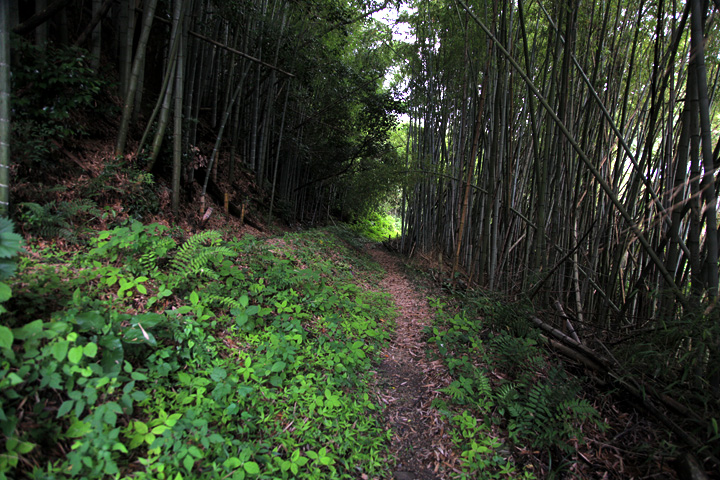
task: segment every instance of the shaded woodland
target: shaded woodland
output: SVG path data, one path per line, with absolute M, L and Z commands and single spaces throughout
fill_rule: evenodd
M 500 296 L 517 310 L 502 328 L 523 339 L 532 331 L 604 388 L 645 409 L 712 470 L 719 456 L 720 318 L 718 307 L 720 112 L 714 101 L 720 82 L 720 5 L 717 0 L 503 1 L 468 0 L 364 1 L 337 0 L 13 0 L 0 2 L 0 212 L 14 219 L 26 236 L 61 238 L 64 246 L 87 243 L 82 230 L 126 228 L 116 235 L 137 236 L 156 248 L 150 260 L 166 259 L 184 239 L 160 249 L 155 227 L 127 227 L 163 218 L 202 231 L 213 208 L 263 231 L 264 221 L 291 228 L 357 220 L 391 210 L 401 218 L 401 236 L 386 243 L 408 257 L 429 259 L 439 283 L 470 303 Z M 377 15 L 390 10 L 414 40 L 399 41 Z M 166 294 L 191 298 L 205 300 L 200 284 Z M 214 250 L 212 256 L 251 255 L 256 246 L 243 244 L 234 251 Z M 3 336 L 26 320 L 17 318 L 4 325 Z M 242 458 L 254 469 L 265 462 Z M 120 292 L 143 290 L 135 283 Z
M 452 272 L 487 290 L 503 291 L 534 304 L 540 322 L 554 325 L 578 341 L 587 342 L 608 362 L 639 381 L 639 390 L 663 390 L 684 404 L 701 425 L 717 407 L 719 372 L 717 199 L 718 111 L 713 102 L 719 76 L 716 5 L 701 1 L 675 2 L 458 2 L 417 2 L 417 11 L 407 17 L 417 37 L 403 66 L 408 79 L 407 105 L 411 113 L 405 155 L 408 182 L 403 186 L 403 252 L 428 251 L 452 263 Z
M 166 180 L 172 195 L 172 210 L 177 213 L 184 191 L 201 212 L 208 184 L 220 178 L 232 204 L 244 201 L 231 185 L 239 176 L 240 166 L 254 175 L 257 189 L 269 194 L 271 209 L 291 222 L 313 222 L 326 219 L 330 209 L 338 216 L 361 213 L 379 204 L 387 194 L 380 184 L 389 182 L 381 172 L 397 158 L 388 143 L 389 130 L 395 121 L 393 111 L 400 106 L 382 85 L 391 56 L 389 27 L 366 19 L 384 4 L 369 4 L 359 8 L 340 2 L 172 2 L 106 1 L 94 2 L 50 2 L 46 11 L 43 2 L 10 2 L 7 19 L 15 36 L 3 45 L 15 45 L 12 57 L 15 96 L 13 153 L 19 182 L 36 172 L 59 168 L 50 156 L 79 149 L 72 142 L 89 136 L 115 137 L 113 156 L 126 158 L 124 164 Z M 200 199 L 190 195 L 193 180 L 201 186 Z M 47 145 L 37 145 L 37 137 L 56 137 Z M 87 114 L 83 127 L 72 122 Z

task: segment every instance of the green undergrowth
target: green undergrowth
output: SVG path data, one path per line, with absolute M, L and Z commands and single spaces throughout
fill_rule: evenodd
M 386 444 L 390 434 L 377 417 L 379 406 L 369 397 L 369 371 L 380 346 L 390 337 L 386 330 L 393 318 L 388 295 L 359 288 L 355 282 L 379 275 L 381 270 L 339 239 L 336 230 L 316 230 L 266 241 L 247 236 L 226 241 L 214 230 L 188 236 L 178 229 L 132 222 L 90 238 L 89 245 L 72 252 L 29 245 L 29 253 L 19 257 L 17 271 L 4 295 L 0 337 L 0 478 L 36 478 L 240 479 L 251 478 L 389 478 Z
M 540 467 L 560 476 L 574 459 L 577 445 L 583 442 L 583 433 L 589 429 L 606 429 L 598 413 L 589 401 L 581 397 L 581 382 L 558 366 L 548 363 L 538 343 L 539 335 L 527 326 L 527 317 L 517 305 L 507 306 L 488 297 L 467 298 L 452 308 L 444 302 L 459 303 L 454 299 L 431 299 L 431 306 L 437 311 L 433 327 L 426 327 L 426 337 L 448 368 L 453 380 L 443 391 L 445 395 L 434 401 L 434 405 L 452 426 L 450 434 L 463 459 L 463 472 L 456 479 L 538 478 Z M 528 462 L 523 453 L 532 452 L 545 462 L 542 466 Z
M 400 233 L 400 219 L 392 215 L 376 212 L 372 212 L 359 219 L 353 223 L 351 228 L 358 233 L 374 241 L 378 242 L 397 237 Z

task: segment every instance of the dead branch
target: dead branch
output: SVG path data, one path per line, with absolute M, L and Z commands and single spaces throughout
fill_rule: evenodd
M 708 428 L 706 423 L 687 409 L 675 401 L 668 402 L 668 396 L 658 394 L 653 387 L 628 374 L 622 372 L 619 364 L 579 343 L 569 336 L 536 317 L 532 317 L 530 321 L 559 341 L 560 347 L 557 351 L 575 360 L 579 361 L 592 370 L 604 376 L 633 397 L 647 410 L 651 413 L 686 445 L 698 452 L 705 447 L 705 443 L 686 431 L 671 419 L 656 406 L 655 401 L 673 411 L 681 410 L 682 414 L 688 415 L 700 424 Z M 720 460 L 711 453 L 704 452 L 705 458 L 714 464 L 716 468 L 720 466 Z

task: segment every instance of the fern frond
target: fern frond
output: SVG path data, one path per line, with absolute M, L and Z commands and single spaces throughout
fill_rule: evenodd
M 173 259 L 171 260 L 169 269 L 173 279 L 172 283 L 177 284 L 188 278 L 201 275 L 217 280 L 220 276 L 208 265 L 213 261 L 217 262 L 228 256 L 235 256 L 236 254 L 233 250 L 225 246 L 219 245 L 221 238 L 220 233 L 213 231 L 204 231 L 188 239 L 177 251 Z
M 231 309 L 235 308 L 241 310 L 245 310 L 246 307 L 238 301 L 232 298 L 218 295 L 210 294 L 205 294 L 205 298 L 210 302 L 216 302 L 223 306 L 223 307 Z
M 159 237 L 153 246 L 153 248 L 140 256 L 139 263 L 145 273 L 159 273 L 159 261 L 162 259 L 167 257 L 168 252 L 177 246 L 177 244 L 173 238 L 168 236 L 169 237 Z
M 186 240 L 180 247 L 176 253 L 174 258 L 171 263 L 171 269 L 175 272 L 184 272 L 190 264 L 200 249 L 205 248 L 205 245 L 211 246 L 215 246 L 220 242 L 220 233 L 209 229 L 209 231 L 204 231 L 193 236 Z
M 62 213 L 65 218 L 72 218 L 81 214 L 90 214 L 96 216 L 102 215 L 102 212 L 98 208 L 96 202 L 90 199 L 75 199 L 67 202 L 61 202 L 58 206 L 58 211 Z
M 489 378 L 483 371 L 477 370 L 474 375 L 475 387 L 477 396 L 481 398 L 484 397 L 492 397 L 492 386 Z

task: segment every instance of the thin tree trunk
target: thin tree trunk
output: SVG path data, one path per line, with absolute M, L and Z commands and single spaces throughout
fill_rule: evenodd
M 74 43 L 77 46 L 83 45 L 89 36 L 92 35 L 92 45 L 91 54 L 93 58 L 91 65 L 94 69 L 99 68 L 99 62 L 101 50 L 101 27 L 102 21 L 116 0 L 105 0 L 99 7 L 95 5 L 103 0 L 93 0 L 93 16 L 90 22 Z M 122 25 L 123 19 L 120 20 L 121 28 L 120 36 L 122 37 Z M 60 13 L 65 14 L 64 8 Z M 92 63 L 97 61 L 97 64 Z
M 214 147 L 208 165 L 201 195 L 201 210 L 204 211 L 206 191 L 213 165 L 217 159 L 218 154 L 222 140 L 223 134 L 228 120 L 233 109 L 233 106 L 238 97 L 243 85 L 241 81 L 233 94 L 230 104 L 226 105 Z
M 176 82 L 172 81 L 167 84 L 165 91 L 161 95 L 162 103 L 155 133 L 151 147 L 147 167 L 148 171 L 152 169 L 158 157 L 164 138 L 169 119 L 171 107 L 173 100 L 173 94 L 175 83 Z M 177 63 L 176 58 L 171 58 L 167 68 L 172 78 L 174 77 L 177 67 Z
M 147 122 L 145 130 L 136 150 L 136 156 L 141 154 L 146 141 L 152 129 L 155 119 L 160 112 L 165 114 L 160 116 L 165 120 L 158 122 L 166 124 L 168 116 L 167 112 L 170 108 L 169 101 L 167 96 L 172 94 L 174 88 L 172 82 L 176 82 L 176 69 L 179 49 L 181 45 L 181 36 L 178 31 L 180 26 L 177 22 L 173 22 L 170 38 L 170 51 L 161 88 L 160 93 L 155 106 Z M 157 155 L 153 147 L 153 152 L 145 168 L 146 171 L 152 171 Z M 156 134 L 155 140 L 159 139 Z M 163 140 L 161 135 L 160 140 Z
M 179 210 L 180 194 L 180 183 L 182 168 L 183 146 L 183 111 L 184 89 L 184 65 L 186 38 L 186 25 L 183 5 L 186 3 L 182 0 L 176 0 L 175 9 L 175 14 L 178 19 L 179 30 L 177 37 L 180 45 L 177 55 L 176 78 L 174 112 L 173 153 L 172 186 L 172 199 L 171 201 L 173 214 L 177 215 Z
M 463 199 L 462 210 L 460 216 L 460 220 L 459 229 L 452 270 L 452 279 L 457 271 L 463 236 L 468 214 L 468 202 L 470 195 L 470 188 L 475 167 L 475 161 L 478 154 L 479 141 L 483 123 L 483 119 L 485 96 L 490 83 L 487 78 L 487 66 L 484 76 L 484 83 L 482 87 L 480 97 L 476 106 L 477 112 L 473 137 L 473 141 L 470 156 L 468 159 L 468 166 Z
M 13 25 L 12 31 L 19 35 L 24 35 L 34 30 L 46 22 L 62 9 L 74 0 L 57 0 L 42 10 L 36 10 L 36 13 L 30 18 L 21 24 L 18 24 L 19 18 L 17 3 L 14 4 L 15 6 L 11 8 L 11 21 Z M 8 0 L 11 2 L 15 2 L 15 0 Z M 46 0 L 44 0 L 46 5 Z
M 102 43 L 102 21 L 100 20 L 92 30 L 91 41 L 91 57 L 90 64 L 92 68 L 96 70 L 99 68 Z M 92 13 L 93 19 L 97 18 L 102 19 L 101 11 L 103 7 L 103 3 L 102 0 L 92 0 Z
M 717 197 L 715 192 L 714 165 L 712 150 L 711 130 L 705 59 L 703 29 L 703 17 L 702 2 L 698 0 L 691 0 L 692 7 L 691 16 L 691 62 L 695 62 L 700 122 L 700 127 L 702 162 L 704 172 L 701 185 L 703 191 L 706 244 L 706 255 L 705 268 L 707 276 L 707 284 L 706 289 L 712 301 L 718 296 L 718 247 L 716 211 Z
M 148 0 L 145 9 L 141 33 L 133 64 L 133 66 L 127 93 L 125 97 L 123 113 L 119 129 L 118 138 L 115 151 L 116 156 L 120 156 L 124 155 L 135 98 L 141 69 L 144 61 L 147 43 L 152 25 L 156 5 L 158 0 Z
M 274 164 L 274 170 L 273 174 L 271 195 L 269 211 L 268 212 L 268 221 L 271 219 L 272 215 L 275 196 L 277 177 L 280 156 L 286 115 L 290 88 L 290 83 L 289 79 L 286 83 L 286 92 L 279 132 L 279 136 L 276 151 L 276 156 Z
M 0 1 L 0 216 L 9 216 L 10 180 L 9 174 L 10 156 L 10 145 L 11 127 L 10 120 L 11 110 L 10 106 L 11 88 L 10 49 L 10 6 L 8 1 Z
M 47 47 L 48 37 L 48 27 L 46 21 L 38 25 L 35 29 L 35 44 L 40 47 L 41 51 L 45 51 Z M 35 0 L 35 10 L 36 16 L 47 9 L 47 0 Z M 50 16 L 46 19 L 49 20 Z

